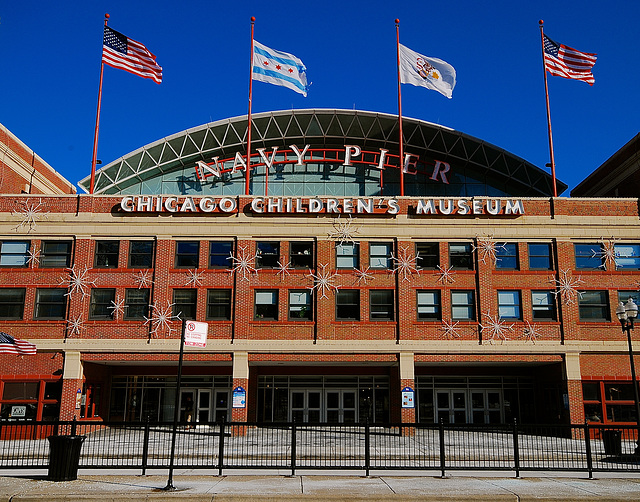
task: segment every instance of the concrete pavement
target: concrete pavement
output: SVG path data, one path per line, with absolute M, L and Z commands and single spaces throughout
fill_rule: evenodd
M 640 500 L 640 475 L 631 473 L 627 475 L 598 473 L 590 480 L 584 474 L 540 473 L 525 473 L 518 480 L 510 473 L 489 473 L 467 472 L 453 473 L 443 479 L 435 473 L 411 473 L 379 472 L 367 478 L 358 474 L 342 473 L 301 473 L 295 476 L 280 474 L 248 473 L 238 472 L 217 476 L 211 471 L 180 470 L 174 472 L 173 483 L 175 491 L 164 491 L 168 478 L 166 473 L 155 473 L 143 476 L 112 471 L 108 474 L 103 471 L 80 472 L 77 480 L 65 482 L 46 481 L 46 472 L 39 475 L 2 471 L 0 478 L 0 502 L 22 502 L 39 501 L 62 502 L 87 501 L 160 502 L 184 499 L 197 502 L 292 501 L 296 500 L 361 501 L 495 501 L 635 501 Z

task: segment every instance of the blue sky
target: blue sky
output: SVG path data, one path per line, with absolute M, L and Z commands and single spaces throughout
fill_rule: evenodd
M 436 92 L 403 84 L 403 115 L 441 124 L 485 140 L 544 168 L 549 159 L 539 20 L 545 20 L 545 33 L 556 41 L 599 56 L 593 71 L 596 85 L 548 76 L 557 176 L 572 188 L 639 132 L 640 90 L 639 38 L 637 33 L 640 5 L 636 0 L 584 1 L 489 1 L 405 2 L 330 0 L 319 2 L 260 1 L 226 2 L 183 0 L 128 1 L 48 2 L 27 0 L 3 3 L 0 8 L 0 121 L 73 184 L 90 174 L 105 12 L 110 14 L 109 26 L 142 43 L 155 53 L 165 75 L 162 85 L 110 67 L 105 67 L 98 156 L 104 165 L 148 143 L 198 125 L 247 113 L 250 52 L 250 16 L 256 16 L 255 39 L 270 47 L 295 54 L 304 61 L 311 86 L 307 99 L 285 88 L 254 82 L 253 112 L 296 108 L 345 108 L 397 114 L 395 18 L 400 18 L 400 42 L 418 52 L 450 62 L 457 70 L 457 83 L 451 101 Z

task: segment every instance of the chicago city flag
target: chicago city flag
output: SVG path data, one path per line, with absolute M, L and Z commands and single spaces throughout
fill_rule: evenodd
M 252 79 L 276 85 L 284 86 L 301 94 L 306 97 L 308 88 L 306 76 L 306 68 L 300 59 L 291 54 L 271 49 L 261 44 L 254 40 Z
M 456 83 L 456 73 L 454 67 L 442 60 L 422 55 L 400 44 L 400 71 L 401 83 L 425 87 L 439 92 L 448 98 L 451 98 L 453 89 Z

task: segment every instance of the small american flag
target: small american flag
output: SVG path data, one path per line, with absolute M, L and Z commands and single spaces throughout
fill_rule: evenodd
M 151 79 L 160 84 L 162 81 L 162 68 L 156 63 L 156 57 L 142 44 L 129 38 L 122 34 L 106 26 L 104 27 L 103 50 L 102 61 L 110 66 L 121 69 L 142 77 Z
M 0 332 L 0 354 L 36 355 L 36 345 L 24 340 L 16 339 L 4 332 Z
M 591 70 L 597 59 L 597 54 L 582 52 L 562 44 L 559 44 L 544 35 L 544 60 L 545 68 L 551 75 L 556 76 L 583 81 L 593 85 L 595 80 Z

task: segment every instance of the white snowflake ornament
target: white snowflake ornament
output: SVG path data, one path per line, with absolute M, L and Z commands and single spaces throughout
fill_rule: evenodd
M 281 280 L 284 280 L 285 276 L 289 276 L 290 274 L 291 266 L 291 262 L 290 261 L 283 263 L 279 261 L 277 261 L 277 275 L 280 276 Z
M 307 288 L 313 291 L 314 289 L 321 294 L 319 298 L 328 298 L 326 294 L 333 290 L 337 292 L 340 286 L 335 285 L 335 279 L 338 275 L 337 272 L 331 273 L 331 270 L 326 271 L 327 265 L 320 265 L 321 271 L 318 271 L 315 275 L 311 270 L 309 275 L 314 281 L 314 286 Z
M 177 331 L 169 325 L 171 321 L 181 320 L 180 316 L 181 312 L 176 315 L 173 314 L 173 308 L 174 304 L 167 301 L 167 307 L 159 307 L 155 301 L 151 307 L 151 313 L 150 317 L 144 316 L 145 321 L 144 325 L 150 324 L 151 329 L 149 334 L 157 336 L 160 331 L 167 329 L 169 338 L 173 331 Z
M 187 280 L 184 286 L 188 286 L 195 287 L 202 286 L 202 280 L 203 280 L 202 276 L 204 275 L 204 271 L 198 272 L 196 268 L 193 270 L 189 270 L 185 273 L 187 273 Z
M 84 322 L 82 319 L 82 315 L 79 315 L 74 318 L 71 318 L 65 322 L 67 322 L 68 336 L 79 335 L 82 329 L 84 329 Z
M 106 308 L 112 311 L 112 315 L 114 319 L 117 319 L 119 315 L 121 318 L 124 317 L 125 300 L 118 295 L 117 295 L 115 301 L 111 299 L 111 305 Z
M 230 270 L 231 273 L 235 272 L 241 276 L 241 281 L 244 280 L 249 281 L 249 276 L 253 274 L 253 275 L 257 276 L 260 269 L 256 269 L 255 265 L 258 253 L 251 255 L 247 250 L 247 246 L 238 246 L 238 256 L 234 257 L 231 253 L 230 258 L 233 264 Z
M 477 244 L 473 244 L 473 250 L 478 252 L 478 260 L 485 264 L 487 259 L 492 260 L 494 267 L 500 259 L 497 256 L 497 249 L 506 249 L 506 243 L 500 244 L 501 245 L 496 244 L 491 235 L 483 238 L 477 238 Z
M 443 332 L 442 338 L 445 338 L 451 340 L 460 338 L 460 328 L 458 328 L 459 321 L 457 321 L 454 323 L 443 320 L 440 328 Z
M 420 275 L 420 268 L 417 264 L 419 253 L 415 254 L 409 253 L 408 248 L 404 247 L 398 254 L 398 258 L 392 254 L 391 256 L 394 263 L 393 273 L 396 273 L 401 276 L 403 281 L 409 281 L 413 273 Z
M 488 333 L 488 339 L 489 343 L 493 344 L 493 342 L 499 340 L 503 342 L 508 339 L 506 335 L 509 331 L 513 331 L 514 324 L 506 324 L 505 320 L 500 318 L 499 315 L 493 316 L 488 312 L 482 314 L 486 319 L 486 324 L 480 324 L 482 334 L 486 330 Z
M 601 239 L 600 243 L 602 247 L 597 251 L 592 251 L 591 258 L 600 258 L 601 264 L 597 267 L 604 269 L 608 268 L 608 265 L 612 265 L 612 270 L 616 269 L 616 256 L 615 244 L 616 240 L 613 238 L 607 240 Z
M 341 220 L 339 216 L 333 222 L 333 230 L 328 234 L 329 238 L 337 242 L 338 244 L 343 245 L 345 242 L 354 243 L 354 237 L 360 230 L 353 225 L 353 220 L 349 214 L 349 218 Z
M 522 337 L 525 338 L 525 341 L 531 341 L 534 345 L 537 339 L 541 336 L 538 326 L 536 324 L 532 325 L 529 321 L 526 321 L 526 327 L 523 328 L 523 332 Z
M 40 250 L 35 248 L 35 246 L 34 245 L 33 249 L 29 249 L 27 252 L 28 256 L 26 262 L 29 267 L 34 268 L 39 264 L 40 260 Z
M 453 283 L 455 280 L 453 276 L 455 275 L 455 271 L 453 271 L 453 266 L 445 267 L 443 268 L 437 265 L 437 269 L 439 270 L 434 273 L 439 276 L 438 277 L 437 281 L 444 285 L 449 283 Z
M 367 284 L 367 280 L 371 280 L 375 279 L 373 274 L 369 272 L 370 268 L 371 267 L 366 267 L 366 269 L 354 269 L 354 275 L 356 276 L 358 284 L 361 284 L 363 281 L 365 285 Z
M 152 278 L 152 274 L 150 270 L 141 270 L 137 273 L 133 274 L 134 282 L 138 285 L 138 289 L 146 288 L 150 288 L 154 282 Z
M 12 214 L 16 214 L 22 216 L 22 220 L 16 227 L 12 228 L 17 231 L 21 229 L 26 229 L 27 233 L 29 233 L 35 229 L 41 217 L 46 217 L 49 211 L 43 212 L 45 205 L 41 198 L 37 203 L 33 202 L 33 203 L 28 199 L 25 201 L 16 201 L 19 209 L 12 210 Z
M 89 286 L 95 286 L 95 280 L 91 281 L 88 278 L 88 269 L 85 265 L 83 272 L 76 271 L 76 267 L 75 265 L 71 268 L 66 269 L 69 273 L 69 277 L 64 277 L 60 278 L 60 285 L 66 285 L 69 291 L 64 295 L 71 297 L 76 293 L 80 293 L 83 299 L 89 295 Z
M 582 292 L 578 291 L 578 286 L 585 282 L 581 280 L 581 276 L 574 278 L 569 275 L 569 269 L 559 271 L 559 278 L 551 277 L 550 282 L 555 285 L 555 289 L 552 293 L 556 296 L 560 295 L 562 300 L 567 305 L 575 303 L 576 298 L 582 298 Z

